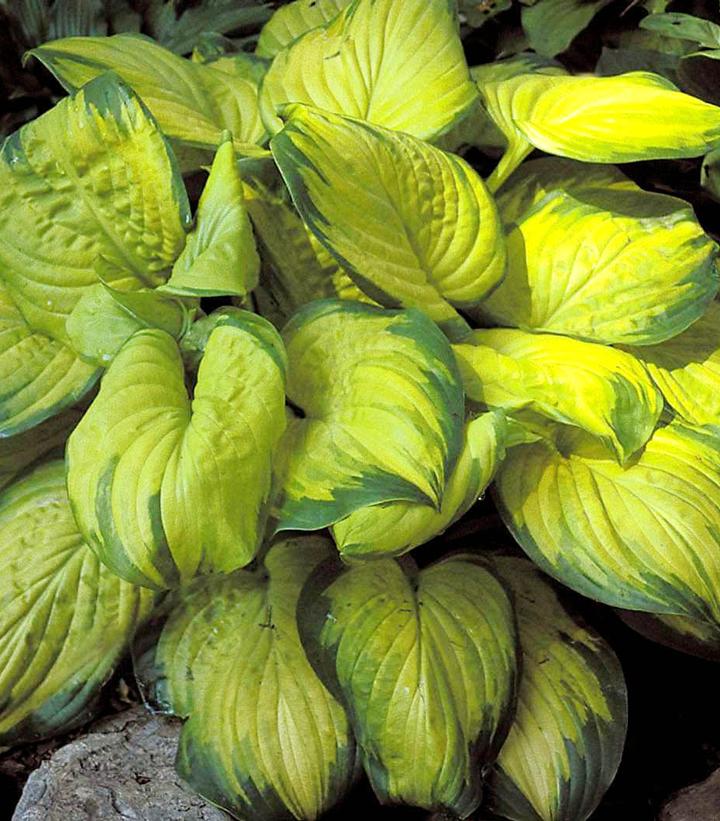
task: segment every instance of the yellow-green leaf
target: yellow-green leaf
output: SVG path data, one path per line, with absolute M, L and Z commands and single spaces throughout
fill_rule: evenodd
M 250 156 L 263 155 L 260 145 L 267 136 L 259 115 L 257 83 L 242 65 L 229 60 L 219 63 L 199 64 L 179 56 L 150 39 L 136 35 L 120 34 L 110 37 L 74 37 L 53 41 L 29 52 L 41 61 L 69 91 L 73 91 L 104 72 L 111 70 L 119 75 L 142 99 L 168 137 L 183 146 L 215 149 L 220 142 L 223 131 L 230 130 L 238 153 Z
M 704 155 L 720 141 L 720 108 L 681 92 L 669 81 L 658 75 L 646 72 L 631 72 L 607 77 L 585 75 L 552 77 L 530 74 L 483 85 L 482 92 L 489 113 L 510 142 L 508 158 L 494 173 L 494 186 L 501 184 L 509 172 L 535 147 L 548 153 L 583 161 L 612 163 L 654 159 L 693 157 Z
M 171 612 L 144 674 L 162 707 L 186 719 L 176 763 L 180 774 L 195 790 L 236 817 L 270 821 L 282 818 L 315 819 L 342 797 L 350 785 L 355 770 L 355 743 L 344 711 L 314 673 L 300 642 L 296 620 L 296 604 L 302 585 L 315 566 L 332 553 L 332 544 L 324 537 L 306 537 L 284 540 L 269 550 L 258 572 L 239 571 L 227 576 L 198 579 L 175 595 Z
M 532 163 L 518 171 L 509 187 L 504 211 L 513 221 L 507 230 L 508 272 L 502 283 L 477 311 L 497 324 L 570 335 L 598 342 L 646 345 L 663 341 L 681 332 L 702 315 L 718 289 L 717 246 L 701 229 L 690 205 L 677 198 L 644 192 L 634 185 L 618 183 L 619 172 L 610 173 L 608 186 L 602 182 L 602 173 L 588 167 L 587 183 L 583 183 L 584 166 L 579 165 L 573 177 L 568 178 L 568 164 L 549 163 L 539 168 Z M 517 207 L 527 201 L 528 209 L 518 214 Z
M 300 599 L 298 610 L 301 636 L 324 681 L 343 700 L 355 732 L 365 770 L 380 801 L 405 803 L 466 818 L 480 803 L 482 768 L 493 760 L 505 736 L 514 703 L 517 652 L 514 615 L 510 599 L 494 575 L 474 556 L 448 558 L 421 571 L 388 558 L 362 563 L 345 570 L 339 565 L 322 564 L 311 578 Z
M 140 100 L 114 76 L 108 74 L 97 79 L 12 135 L 0 150 L 0 268 L 5 286 L 32 328 L 66 342 L 65 320 L 85 292 L 98 282 L 98 268 L 109 285 L 124 290 L 160 284 L 184 245 L 190 210 L 181 177 L 162 133 Z
M 653 379 L 662 392 L 666 400 L 676 413 L 692 424 L 720 424 L 720 305 L 713 301 L 704 315 L 684 332 L 658 345 L 632 349 L 633 353 L 644 362 Z
M 278 335 L 268 323 L 254 315 L 232 309 L 215 316 L 201 359 L 192 400 L 188 395 L 181 356 L 176 341 L 163 330 L 142 330 L 133 335 L 113 360 L 102 381 L 100 392 L 67 443 L 68 487 L 78 523 L 89 544 L 120 577 L 154 588 L 173 587 L 199 573 L 229 572 L 250 562 L 263 537 L 269 502 L 273 449 L 284 428 L 284 356 Z
M 505 247 L 496 207 L 480 177 L 464 161 L 415 138 L 296 104 L 284 110 L 288 125 L 270 142 L 273 154 L 305 223 L 366 294 L 389 307 L 418 307 L 456 337 L 469 331 L 456 309 L 476 304 L 498 284 L 505 271 Z
M 0 437 L 15 436 L 30 429 L 75 403 L 92 388 L 99 374 L 97 368 L 82 362 L 70 348 L 42 333 L 33 331 L 15 305 L 4 285 L 0 282 L 0 401 Z
M 198 205 L 195 226 L 188 236 L 186 246 L 174 265 L 170 279 L 161 289 L 176 295 L 195 297 L 232 295 L 244 297 L 257 285 L 260 263 L 250 222 L 244 201 L 243 184 L 231 139 L 228 134 L 218 149 Z
M 517 558 L 495 557 L 492 564 L 513 592 L 522 652 L 522 670 L 515 718 L 489 779 L 488 809 L 504 818 L 520 821 L 585 821 L 595 809 L 614 777 L 621 759 L 627 724 L 627 695 L 622 669 L 612 649 L 597 635 L 571 616 L 563 606 L 552 588 L 529 562 Z
M 549 334 L 535 334 L 513 329 L 474 330 L 471 342 L 453 346 L 468 398 L 491 408 L 498 408 L 508 412 L 525 411 L 565 424 L 573 425 L 599 437 L 623 462 L 646 442 L 652 433 L 663 409 L 662 398 L 645 369 L 632 355 L 609 347 Z
M 324 110 L 362 119 L 374 124 L 428 139 L 439 136 L 464 114 L 477 98 L 477 91 L 470 77 L 457 27 L 454 5 L 446 0 L 355 0 L 332 21 L 308 32 L 277 55 L 262 83 L 260 102 L 262 118 L 272 135 L 282 127 L 277 110 L 286 103 L 307 103 Z
M 439 509 L 445 488 L 461 449 L 464 403 L 459 374 L 448 342 L 436 326 L 419 311 L 389 311 L 350 301 L 325 300 L 312 303 L 297 313 L 283 332 L 289 360 L 287 396 L 300 415 L 291 420 L 279 453 L 278 473 L 283 487 L 278 514 L 281 529 L 320 529 L 367 505 L 400 500 L 433 505 Z
M 260 32 L 255 52 L 259 57 L 272 58 L 307 32 L 322 25 L 336 17 L 344 8 L 350 4 L 351 0 L 295 0 L 278 8 Z
M 154 595 L 122 581 L 103 565 L 81 539 L 66 495 L 64 464 L 60 461 L 43 465 L 0 494 L 0 740 L 0 745 L 30 741 L 64 731 L 91 718 L 99 690 L 110 676 L 139 623 L 149 615 Z
M 717 625 L 720 620 L 720 432 L 715 428 L 694 428 L 675 422 L 657 430 L 644 449 L 623 467 L 599 442 L 569 428 L 559 429 L 555 443 L 544 441 L 511 449 L 499 472 L 496 484 L 502 515 L 521 546 L 540 567 L 570 587 L 594 599 L 620 608 L 686 616 Z
M 505 454 L 506 423 L 504 415 L 498 411 L 481 415 L 466 424 L 463 448 L 456 466 L 449 479 L 440 510 L 425 505 L 408 502 L 391 502 L 361 508 L 333 526 L 332 533 L 340 553 L 347 558 L 360 558 L 384 555 L 400 555 L 431 540 L 467 512 L 482 495 L 492 480 Z

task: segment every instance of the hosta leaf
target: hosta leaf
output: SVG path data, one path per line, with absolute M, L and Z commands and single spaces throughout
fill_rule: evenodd
M 470 77 L 457 29 L 454 5 L 446 0 L 355 0 L 332 21 L 310 31 L 277 55 L 262 84 L 260 103 L 263 120 L 271 134 L 281 129 L 282 123 L 276 113 L 284 103 L 307 103 L 324 110 L 362 119 L 374 124 L 428 139 L 440 135 L 462 116 L 477 98 L 477 91 Z
M 270 19 L 261 30 L 255 53 L 261 57 L 272 58 L 307 32 L 324 24 L 336 17 L 353 0 L 296 0 L 278 8 Z
M 278 470 L 283 486 L 279 515 L 281 529 L 317 529 L 330 525 L 361 507 L 382 502 L 402 500 L 440 507 L 446 483 L 461 451 L 464 404 L 460 379 L 449 344 L 434 324 L 418 311 L 389 311 L 349 301 L 327 300 L 312 303 L 297 313 L 283 331 L 289 362 L 287 396 L 301 415 L 291 420 L 279 454 Z
M 646 345 L 663 341 L 681 332 L 701 316 L 717 291 L 719 281 L 716 266 L 717 247 L 701 228 L 690 206 L 682 200 L 614 183 L 606 186 L 589 175 L 585 186 L 582 180 L 582 165 L 570 184 L 560 168 L 549 166 L 536 185 L 547 190 L 545 196 L 516 218 L 508 231 L 508 271 L 505 279 L 479 310 L 495 323 L 580 337 L 598 342 Z M 534 185 L 532 168 L 529 181 L 521 168 L 508 190 L 513 203 L 528 196 Z
M 243 297 L 257 285 L 260 263 L 250 222 L 244 202 L 243 185 L 232 143 L 228 134 L 225 138 L 218 150 L 198 205 L 195 228 L 189 235 L 184 250 L 173 266 L 172 275 L 161 290 L 184 296 L 204 296 L 233 295 Z
M 68 90 L 77 89 L 93 78 L 109 70 L 116 72 L 142 99 L 166 135 L 181 145 L 194 147 L 215 149 L 220 142 L 223 131 L 230 130 L 239 153 L 252 156 L 264 153 L 259 145 L 267 136 L 259 116 L 257 82 L 239 73 L 232 75 L 226 70 L 230 64 L 219 67 L 212 63 L 202 65 L 178 56 L 149 38 L 120 34 L 112 37 L 90 38 L 69 38 L 53 42 L 35 49 L 30 53 L 43 63 Z
M 33 740 L 63 731 L 90 718 L 97 694 L 110 675 L 138 624 L 149 614 L 154 595 L 122 581 L 98 561 L 77 530 L 67 497 L 63 462 L 48 462 L 0 494 L 0 637 L 0 745 Z
M 608 4 L 611 0 L 538 0 L 530 5 L 523 5 L 521 12 L 522 27 L 528 38 L 529 45 L 538 53 L 547 57 L 552 57 L 565 51 L 577 35 L 586 28 L 598 12 Z
M 623 467 L 597 442 L 584 441 L 568 427 L 558 434 L 556 445 L 546 441 L 511 449 L 499 472 L 496 485 L 504 519 L 523 548 L 540 567 L 570 587 L 590 597 L 621 608 L 687 616 L 716 624 L 720 619 L 720 436 L 716 428 L 692 428 L 677 422 L 658 429 L 640 454 Z
M 633 349 L 633 353 L 644 362 L 653 379 L 674 411 L 693 425 L 720 424 L 720 304 L 713 301 L 703 317 L 693 324 L 683 333 L 658 345 Z
M 279 327 L 283 326 L 300 307 L 316 299 L 337 297 L 368 302 L 373 302 L 361 292 L 337 262 L 306 227 L 291 203 L 278 194 L 255 185 L 246 189 L 246 203 L 261 251 L 262 264 L 261 285 L 253 294 L 260 313 Z
M 161 132 L 138 98 L 109 73 L 95 80 L 8 138 L 0 152 L 0 271 L 13 299 L 32 327 L 62 341 L 66 340 L 65 320 L 87 289 L 98 282 L 96 267 L 100 264 L 105 281 L 122 290 L 159 284 L 184 245 L 189 208 L 181 177 Z
M 596 634 L 571 617 L 561 604 L 553 590 L 530 563 L 521 559 L 498 557 L 493 559 L 494 566 L 513 591 L 523 659 L 516 718 L 490 777 L 488 808 L 504 818 L 522 821 L 585 821 L 593 812 L 615 775 L 622 755 L 627 723 L 627 696 L 622 669 L 612 649 Z
M 106 367 L 122 346 L 136 331 L 146 328 L 160 328 L 176 338 L 182 334 L 188 322 L 188 310 L 177 300 L 164 296 L 160 289 L 124 292 L 112 289 L 103 283 L 99 283 L 86 291 L 76 305 L 66 322 L 66 330 L 73 350 L 85 361 L 98 366 Z
M 320 537 L 302 537 L 279 542 L 268 551 L 261 570 L 199 579 L 176 595 L 174 606 L 155 650 L 151 674 L 156 697 L 166 709 L 188 719 L 181 735 L 177 764 L 180 775 L 199 793 L 238 817 L 258 819 L 315 818 L 337 801 L 349 786 L 354 772 L 355 746 L 345 713 L 314 673 L 301 646 L 296 621 L 296 604 L 303 583 L 315 566 L 332 552 L 332 543 Z
M 483 86 L 482 91 L 489 113 L 511 142 L 508 157 L 494 173 L 493 183 L 496 187 L 534 146 L 548 153 L 583 161 L 611 163 L 653 159 L 692 157 L 703 155 L 720 140 L 720 109 L 679 91 L 673 84 L 658 75 L 645 72 L 631 72 L 609 77 L 585 76 L 550 77 L 538 75 L 523 75 Z
M 616 612 L 627 625 L 644 637 L 678 651 L 715 661 L 720 661 L 720 631 L 717 624 L 711 624 L 707 622 L 682 616 L 653 614 L 625 610 Z
M 70 348 L 44 334 L 31 329 L 0 282 L 0 411 L 0 438 L 19 434 L 30 429 L 75 403 L 92 388 L 99 374 L 97 369 L 79 360 Z
M 462 819 L 474 811 L 481 798 L 481 774 L 484 764 L 492 761 L 505 735 L 514 697 L 516 665 L 515 621 L 511 603 L 501 584 L 476 557 L 464 556 L 445 560 L 417 573 L 389 558 L 363 563 L 344 570 L 338 565 L 322 564 L 306 587 L 298 607 L 301 636 L 327 685 L 344 700 L 355 733 L 365 768 L 379 800 L 405 803 L 433 810 L 446 810 Z
M 297 207 L 309 228 L 370 297 L 388 306 L 417 307 L 457 337 L 467 332 L 467 325 L 454 308 L 474 304 L 496 286 L 505 270 L 505 248 L 496 208 L 480 177 L 462 160 L 414 138 L 300 105 L 285 109 L 288 122 L 284 130 L 274 137 L 270 145 Z
M 399 555 L 427 542 L 444 531 L 447 527 L 462 516 L 481 496 L 491 481 L 505 453 L 506 424 L 504 414 L 497 412 L 486 413 L 467 423 L 463 447 L 456 466 L 449 479 L 440 510 L 436 510 L 429 506 L 408 502 L 392 502 L 361 508 L 333 526 L 332 533 L 341 554 L 346 557 L 360 557 L 382 555 Z
M 644 445 L 654 429 L 663 408 L 662 399 L 643 366 L 631 355 L 608 347 L 548 334 L 533 334 L 513 329 L 474 330 L 470 343 L 453 345 L 468 399 L 510 412 L 521 410 L 533 412 L 557 422 L 576 426 L 600 438 L 623 461 Z
M 208 336 L 191 400 L 185 387 L 183 365 L 176 341 L 161 330 L 140 330 L 123 346 L 107 370 L 99 394 L 68 442 L 68 488 L 79 526 L 92 548 L 119 575 L 138 584 L 159 588 L 175 586 L 198 573 L 231 571 L 251 561 L 262 539 L 270 492 L 271 456 L 284 425 L 283 356 L 277 332 L 260 318 L 237 310 L 222 313 Z
M 720 48 L 720 26 L 708 20 L 684 13 L 657 13 L 649 15 L 641 20 L 639 24 L 641 28 L 669 37 L 692 41 L 704 47 L 715 49 Z

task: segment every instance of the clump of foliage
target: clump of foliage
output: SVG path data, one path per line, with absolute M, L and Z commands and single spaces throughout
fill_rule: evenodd
M 489 25 L 448 0 L 295 0 L 274 12 L 250 53 L 219 37 L 203 38 L 191 60 L 142 35 L 64 37 L 35 47 L 26 57 L 45 66 L 69 94 L 7 138 L 0 153 L 0 552 L 0 744 L 7 746 L 61 732 L 86 720 L 118 661 L 133 643 L 136 673 L 150 704 L 184 719 L 177 770 L 199 793 L 240 819 L 315 819 L 339 801 L 363 771 L 379 799 L 462 817 L 579 821 L 592 813 L 618 770 L 626 730 L 628 697 L 614 651 L 564 601 L 559 583 L 594 600 L 641 615 L 643 628 L 683 648 L 716 655 L 720 646 L 720 343 L 718 248 L 684 199 L 641 188 L 617 164 L 703 157 L 720 147 L 720 108 L 648 70 L 572 74 L 555 61 L 604 3 L 585 3 L 548 45 L 541 33 L 550 0 L 523 7 L 518 54 L 468 68 L 461 35 Z M 469 531 L 457 552 L 440 535 L 466 515 L 491 484 L 504 522 L 526 555 Z M 182 174 L 209 169 L 199 202 L 192 209 Z M 712 52 L 711 30 L 694 26 L 691 39 Z M 645 19 L 643 30 L 667 31 L 660 12 Z

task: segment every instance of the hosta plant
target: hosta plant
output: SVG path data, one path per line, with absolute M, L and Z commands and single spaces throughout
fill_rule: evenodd
M 212 37 L 190 59 L 143 35 L 56 38 L 30 51 L 69 93 L 52 108 L 8 137 L 0 153 L 0 610 L 0 745 L 9 746 L 67 730 L 88 718 L 116 664 L 132 647 L 137 677 L 148 704 L 183 719 L 177 772 L 205 798 L 242 819 L 316 819 L 366 777 L 380 802 L 411 805 L 455 818 L 581 821 L 593 813 L 621 764 L 628 702 L 620 663 L 566 588 L 625 612 L 625 618 L 685 649 L 717 654 L 720 643 L 720 346 L 717 247 L 685 199 L 642 188 L 617 163 L 698 158 L 720 146 L 720 109 L 650 72 L 575 75 L 553 61 L 555 46 L 469 68 L 455 4 L 446 0 L 296 0 L 275 11 L 250 54 Z M 490 488 L 512 538 L 490 540 L 470 511 Z M 206 169 L 201 196 L 189 196 L 182 173 Z M 522 14 L 532 43 L 538 13 Z M 557 40 L 570 43 L 583 14 Z

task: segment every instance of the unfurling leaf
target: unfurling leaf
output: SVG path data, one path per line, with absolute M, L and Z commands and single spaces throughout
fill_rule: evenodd
M 555 443 L 544 441 L 511 449 L 498 474 L 497 489 L 503 517 L 520 545 L 541 568 L 584 595 L 620 608 L 686 616 L 717 625 L 720 621 L 720 436 L 717 428 L 694 428 L 676 422 L 658 429 L 639 455 L 622 467 L 598 442 L 568 428 L 559 431 Z
M 359 558 L 383 555 L 399 555 L 425 543 L 440 534 L 470 509 L 482 495 L 492 480 L 505 454 L 506 424 L 504 415 L 499 412 L 484 413 L 466 424 L 464 444 L 455 468 L 448 481 L 441 507 L 439 511 L 427 505 L 409 502 L 390 502 L 361 508 L 333 526 L 332 533 L 341 554 L 349 558 Z
M 198 206 L 195 226 L 188 236 L 186 246 L 174 265 L 170 279 L 160 288 L 164 291 L 181 296 L 197 297 L 234 295 L 244 298 L 257 284 L 260 265 L 252 229 L 244 201 L 243 184 L 231 139 L 227 133 L 217 152 Z
M 493 760 L 505 737 L 514 702 L 517 652 L 513 609 L 507 593 L 485 564 L 474 556 L 458 556 L 441 561 L 419 572 L 391 559 L 380 559 L 344 569 L 339 563 L 319 565 L 304 591 L 297 608 L 301 637 L 324 682 L 346 705 L 367 774 L 380 801 L 405 803 L 433 810 L 447 810 L 462 819 L 474 811 L 480 801 L 482 768 Z
M 194 148 L 215 149 L 220 142 L 224 130 L 231 131 L 238 153 L 251 156 L 265 154 L 260 145 L 267 135 L 260 118 L 258 106 L 258 83 L 245 71 L 227 72 L 233 62 L 198 64 L 175 54 L 146 37 L 119 34 L 112 37 L 75 37 L 54 41 L 29 52 L 42 62 L 68 90 L 73 91 L 104 72 L 113 71 L 141 98 L 167 136 L 180 145 Z
M 427 139 L 439 136 L 464 115 L 478 95 L 469 73 L 458 32 L 453 5 L 445 0 L 355 0 L 333 20 L 304 34 L 276 56 L 262 84 L 260 101 L 262 118 L 272 135 L 283 127 L 277 112 L 285 103 L 306 103 L 326 111 L 362 119 L 374 124 Z
M 334 19 L 353 0 L 295 0 L 278 8 L 261 31 L 255 52 L 260 57 L 273 58 L 305 33 Z
M 65 321 L 82 296 L 98 281 L 98 269 L 108 285 L 123 290 L 153 287 L 165 281 L 167 271 L 184 246 L 190 215 L 185 188 L 165 138 L 141 101 L 111 74 L 99 77 L 9 138 L 0 152 L 0 270 L 12 298 L 32 329 L 67 343 Z
M 387 501 L 408 501 L 440 507 L 446 485 L 461 451 L 464 404 L 460 378 L 449 344 L 437 327 L 419 311 L 389 311 L 349 301 L 323 300 L 304 307 L 283 330 L 289 361 L 287 395 L 300 415 L 292 419 L 278 453 L 278 473 L 282 488 L 278 514 L 281 529 L 318 529 L 334 523 L 359 508 Z
M 662 399 L 644 367 L 631 355 L 609 347 L 549 334 L 533 334 L 513 329 L 474 330 L 470 343 L 453 346 L 463 380 L 467 397 L 488 407 L 501 409 L 507 412 L 526 411 L 562 423 L 576 426 L 598 437 L 624 461 L 646 442 L 652 433 L 663 408 Z
M 508 272 L 502 283 L 476 311 L 494 323 L 573 336 L 598 342 L 648 345 L 663 341 L 683 331 L 703 314 L 718 289 L 717 246 L 703 231 L 688 203 L 673 197 L 645 192 L 624 178 L 620 171 L 544 159 L 520 168 L 499 201 L 501 213 L 508 226 Z
M 0 504 L 0 638 L 0 745 L 31 741 L 65 731 L 90 719 L 100 690 L 112 672 L 138 625 L 148 616 L 153 603 L 153 594 L 122 581 L 104 566 L 84 542 L 75 523 L 66 492 L 64 464 L 60 461 L 43 465 L 2 492 Z
M 342 797 L 352 781 L 355 768 L 355 743 L 344 711 L 316 676 L 301 645 L 296 622 L 296 606 L 301 587 L 315 566 L 334 552 L 329 540 L 316 536 L 287 539 L 270 548 L 261 567 L 256 572 L 239 571 L 223 577 L 201 578 L 175 594 L 170 615 L 144 674 L 162 708 L 188 719 L 182 732 L 177 761 L 178 773 L 199 793 L 237 817 L 273 821 L 280 818 L 315 819 Z
M 297 104 L 284 110 L 288 125 L 272 139 L 271 148 L 298 209 L 309 228 L 352 277 L 358 287 L 375 300 L 390 307 L 417 307 L 457 338 L 470 331 L 456 309 L 478 303 L 498 284 L 505 271 L 505 247 L 496 207 L 480 177 L 464 161 L 415 138 Z
M 501 817 L 518 821 L 585 821 L 595 809 L 614 777 L 621 759 L 627 724 L 627 696 L 622 669 L 613 651 L 599 636 L 571 617 L 560 602 L 552 588 L 529 562 L 517 558 L 495 557 L 491 563 L 514 594 L 522 656 L 522 669 L 516 714 L 489 780 L 487 808 Z
M 81 531 L 102 560 L 124 579 L 155 588 L 173 587 L 199 573 L 228 572 L 251 562 L 261 542 L 268 511 L 273 449 L 284 428 L 284 355 L 278 335 L 269 323 L 254 315 L 232 309 L 212 317 L 214 325 L 206 340 L 192 399 L 188 396 L 181 357 L 176 341 L 163 330 L 140 330 L 123 346 L 104 375 L 99 394 L 68 441 L 68 489 Z

